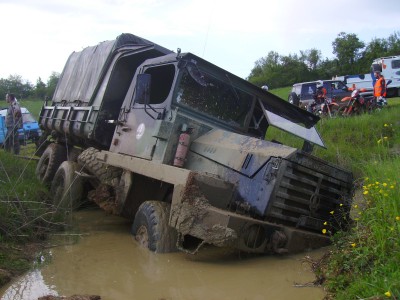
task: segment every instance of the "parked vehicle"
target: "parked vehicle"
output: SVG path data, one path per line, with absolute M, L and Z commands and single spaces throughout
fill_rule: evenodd
M 393 82 L 387 91 L 387 97 L 391 97 L 400 96 L 400 55 L 396 56 L 382 57 L 374 60 L 371 65 L 370 73 L 354 75 L 339 76 L 335 78 L 344 81 L 349 88 L 362 90 L 361 89 L 372 91 L 376 80 L 374 74 L 375 70 L 381 71 L 381 73 L 387 81 L 390 80 Z
M 330 240 L 321 230 L 333 232 L 348 225 L 352 196 L 352 173 L 310 154 L 313 145 L 325 147 L 315 127 L 319 117 L 292 105 L 276 96 L 190 53 L 173 52 L 142 38 L 129 34 L 122 34 L 113 41 L 107 41 L 71 54 L 61 75 L 52 101 L 43 105 L 39 120 L 48 144 L 38 163 L 36 172 L 40 180 L 50 185 L 55 207 L 78 207 L 85 194 L 85 187 L 91 187 L 87 197 L 107 211 L 133 220 L 132 233 L 137 241 L 152 251 L 165 252 L 177 250 L 194 253 L 205 243 L 236 248 L 246 252 L 263 253 L 292 253 L 327 245 Z M 302 150 L 264 139 L 266 132 L 270 126 L 290 133 L 304 141 Z M 192 249 L 186 242 L 189 238 L 197 242 Z
M 0 145 L 1 147 L 4 143 L 6 136 L 7 131 L 6 128 L 5 123 L 5 119 L 4 117 L 0 115 Z
M 314 101 L 314 97 L 316 90 L 316 85 L 318 81 L 322 81 L 324 86 L 327 91 L 327 99 L 335 99 L 339 102 L 343 98 L 351 95 L 351 90 L 346 86 L 344 82 L 337 80 L 317 80 L 317 81 L 298 83 L 294 84 L 288 98 L 289 103 L 302 108 L 306 109 Z
M 33 142 L 37 142 L 41 135 L 41 131 L 39 127 L 39 125 L 37 121 L 32 115 L 25 107 L 21 107 L 21 111 L 23 120 L 23 128 L 22 128 L 18 130 L 18 135 L 20 143 L 24 144 L 24 145 L 29 141 Z M 3 108 L 5 109 L 0 109 L 0 116 L 2 116 L 4 120 L 7 114 L 7 108 Z M 2 131 L 6 134 L 7 130 L 4 123 Z

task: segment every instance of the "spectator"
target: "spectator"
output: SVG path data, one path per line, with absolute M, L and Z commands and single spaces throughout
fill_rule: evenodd
M 14 94 L 6 94 L 6 100 L 9 105 L 7 112 L 6 119 L 7 134 L 4 145 L 5 150 L 9 152 L 13 152 L 14 154 L 18 155 L 20 150 L 20 146 L 18 138 L 18 129 L 22 128 L 22 115 L 20 107 L 16 100 Z
M 320 104 L 324 103 L 325 97 L 326 99 L 327 92 L 326 88 L 323 86 L 323 82 L 319 80 L 319 81 L 316 82 L 316 90 L 313 96 L 314 100 L 313 102 L 308 105 L 307 110 L 307 111 L 312 112 L 314 111 L 315 107 L 319 104 Z
M 386 82 L 380 71 L 376 70 L 374 73 L 376 80 L 374 87 L 374 96 L 378 105 L 387 105 L 386 94 Z

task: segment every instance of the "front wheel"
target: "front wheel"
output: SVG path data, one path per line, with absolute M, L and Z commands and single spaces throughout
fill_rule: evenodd
M 142 246 L 149 249 L 151 251 L 158 253 L 163 253 L 176 251 L 177 231 L 168 225 L 170 210 L 170 204 L 168 203 L 157 201 L 146 201 L 140 205 L 135 217 L 132 227 L 132 233 L 134 236 L 136 241 Z

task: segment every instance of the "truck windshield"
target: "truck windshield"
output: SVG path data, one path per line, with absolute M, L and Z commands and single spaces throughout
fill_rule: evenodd
M 175 95 L 175 102 L 186 107 L 189 107 L 199 112 L 233 126 L 242 128 L 246 126 L 246 122 L 251 111 L 253 101 L 253 97 L 233 85 L 228 77 L 223 81 L 211 75 L 199 70 L 195 64 L 189 63 L 186 67 L 181 70 L 180 80 L 177 86 L 177 91 Z

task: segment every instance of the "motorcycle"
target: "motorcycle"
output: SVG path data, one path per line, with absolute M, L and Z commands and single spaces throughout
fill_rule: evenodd
M 338 114 L 342 116 L 349 116 L 356 115 L 367 112 L 371 112 L 375 110 L 380 110 L 383 106 L 387 104 L 384 98 L 380 101 L 377 101 L 377 98 L 373 96 L 365 96 L 365 97 L 361 95 L 362 92 L 366 92 L 366 89 L 354 89 L 350 97 L 346 97 L 341 100 L 343 102 L 347 102 L 347 105 L 342 106 L 339 110 Z M 388 86 L 393 80 L 388 80 L 385 86 Z
M 308 106 L 307 110 L 312 113 L 316 115 L 323 116 L 328 116 L 332 118 L 332 117 L 336 116 L 337 113 L 339 109 L 339 105 L 336 100 L 336 97 L 330 98 L 325 97 L 321 98 L 318 98 L 314 97 L 314 102 Z
M 364 113 L 366 109 L 366 102 L 363 96 L 361 96 L 360 92 L 364 91 L 356 89 L 352 92 L 351 96 L 345 97 L 340 101 L 344 103 L 347 102 L 347 104 L 339 108 L 338 114 L 342 116 L 350 116 L 358 114 Z

